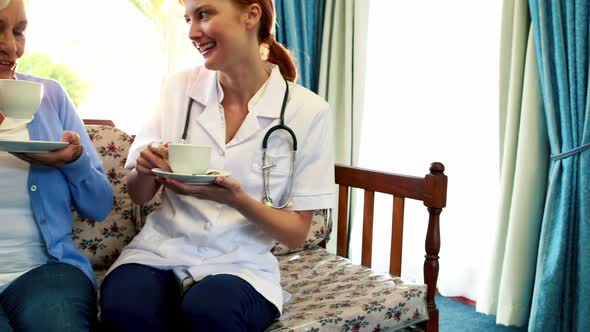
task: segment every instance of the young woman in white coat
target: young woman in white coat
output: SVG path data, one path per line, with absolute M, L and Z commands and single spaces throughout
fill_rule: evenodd
M 282 314 L 283 300 L 278 262 L 270 251 L 276 240 L 294 248 L 301 245 L 307 236 L 314 209 L 333 208 L 335 195 L 331 118 L 328 104 L 318 96 L 295 83 L 296 68 L 290 53 L 274 39 L 275 14 L 272 0 L 185 0 L 186 19 L 190 27 L 189 37 L 204 59 L 204 67 L 172 75 L 163 86 L 159 107 L 138 135 L 131 148 L 126 167 L 134 169 L 128 178 L 129 195 L 137 203 L 149 202 L 162 186 L 162 206 L 149 215 L 145 226 L 122 253 L 102 284 L 102 320 L 109 331 L 262 331 Z M 210 168 L 228 171 L 231 177 L 218 176 L 213 185 L 194 185 L 155 175 L 153 168 L 169 171 L 167 143 L 179 143 L 184 138 L 191 144 L 211 146 Z M 287 129 L 276 130 L 268 137 L 264 163 L 262 143 L 269 129 L 280 123 L 282 119 L 297 138 L 296 144 Z M 189 275 L 195 283 L 187 290 L 179 292 L 178 273 Z M 263 181 L 263 164 L 268 166 L 267 181 Z

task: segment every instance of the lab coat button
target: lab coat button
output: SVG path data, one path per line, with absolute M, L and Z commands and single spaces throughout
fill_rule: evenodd
M 32 185 L 30 188 L 31 191 L 33 192 L 37 191 L 38 187 L 36 185 Z

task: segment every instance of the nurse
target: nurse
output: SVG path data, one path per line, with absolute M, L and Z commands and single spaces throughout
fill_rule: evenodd
M 263 331 L 282 314 L 283 302 L 278 262 L 270 251 L 276 240 L 294 248 L 301 245 L 307 236 L 314 209 L 333 208 L 335 200 L 333 141 L 329 105 L 318 96 L 295 83 L 296 68 L 290 53 L 274 39 L 275 15 L 272 0 L 184 0 L 186 20 L 190 26 L 189 38 L 204 58 L 204 66 L 172 75 L 164 85 L 159 106 L 133 143 L 126 166 L 133 169 L 128 179 L 128 189 L 133 202 L 146 203 L 162 188 L 162 206 L 149 215 L 143 229 L 126 248 L 111 269 L 102 286 L 102 320 L 109 331 Z M 284 120 L 298 138 L 297 156 L 293 171 L 293 187 L 289 207 L 276 209 L 263 204 L 262 141 L 268 130 L 279 123 L 287 83 L 289 89 Z M 218 176 L 213 185 L 193 185 L 155 176 L 151 169 L 158 168 L 169 171 L 167 146 L 162 143 L 181 142 L 187 118 L 187 103 L 192 107 L 185 136 L 188 143 L 211 146 L 210 167 L 231 172 L 231 177 Z M 266 163 L 271 164 L 268 188 L 275 205 L 285 200 L 289 190 L 293 139 L 286 131 L 276 131 L 268 140 Z M 177 274 L 189 274 L 196 283 L 183 293 L 179 289 Z
M 17 61 L 25 52 L 25 37 L 28 23 L 23 0 L 0 0 L 0 79 L 31 81 L 42 84 L 44 89 L 43 99 L 33 119 L 6 118 L 0 112 L 0 137 L 4 140 L 26 141 L 31 140 L 54 141 L 65 141 L 70 144 L 59 150 L 42 154 L 0 152 L 0 268 L 0 331 L 88 331 L 96 318 L 96 283 L 92 269 L 87 259 L 77 250 L 72 241 L 72 208 L 76 209 L 83 218 L 102 220 L 109 214 L 113 203 L 112 187 L 105 175 L 102 164 L 84 127 L 65 91 L 56 81 L 16 72 Z

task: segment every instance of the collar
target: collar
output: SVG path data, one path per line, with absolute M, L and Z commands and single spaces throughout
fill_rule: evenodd
M 221 101 L 218 97 L 218 84 L 217 72 L 209 70 L 201 66 L 190 78 L 192 82 L 188 84 L 185 92 L 186 96 L 190 98 L 204 106 L 208 105 L 214 102 L 218 104 Z
M 279 118 L 285 90 L 285 81 L 281 74 L 278 66 L 273 64 L 267 63 L 267 65 L 270 70 L 270 76 L 263 85 L 251 99 L 248 104 L 249 112 L 258 117 L 275 118 Z M 192 83 L 187 85 L 186 96 L 191 98 L 205 107 L 212 104 L 220 105 L 223 95 L 223 91 L 216 71 L 212 71 L 205 68 L 200 68 L 193 77 Z
M 271 64 L 271 72 L 269 77 L 265 83 L 259 90 L 251 100 L 248 105 L 250 112 L 258 117 L 275 118 L 279 118 L 286 86 L 285 85 L 285 81 L 277 65 Z

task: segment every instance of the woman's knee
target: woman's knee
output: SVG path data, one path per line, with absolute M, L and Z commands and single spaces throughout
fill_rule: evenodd
M 125 264 L 112 271 L 105 279 L 101 287 L 101 318 L 104 324 L 112 331 L 125 330 L 138 330 L 146 331 L 166 329 L 171 319 L 172 309 L 179 301 L 179 296 L 170 292 L 171 287 L 175 290 L 173 277 L 169 271 L 163 271 L 137 264 Z
M 88 331 L 96 319 L 96 293 L 93 285 L 83 272 L 71 265 L 61 264 L 49 264 L 34 270 L 15 281 L 10 287 L 5 290 L 3 305 L 11 309 L 9 318 L 11 323 L 17 330 L 32 331 L 42 330 L 47 331 Z
M 249 284 L 241 278 L 230 275 L 214 275 L 200 281 L 187 292 L 180 307 L 184 322 L 187 326 L 186 330 L 195 331 L 263 331 L 275 319 L 277 312 L 276 308 L 261 295 Z
M 209 303 L 208 299 L 202 299 L 202 301 L 189 303 L 185 301 L 181 304 L 181 312 L 186 331 L 246 331 L 246 318 L 242 311 L 237 309 L 234 305 L 228 303 L 227 305 L 217 305 L 218 302 Z

